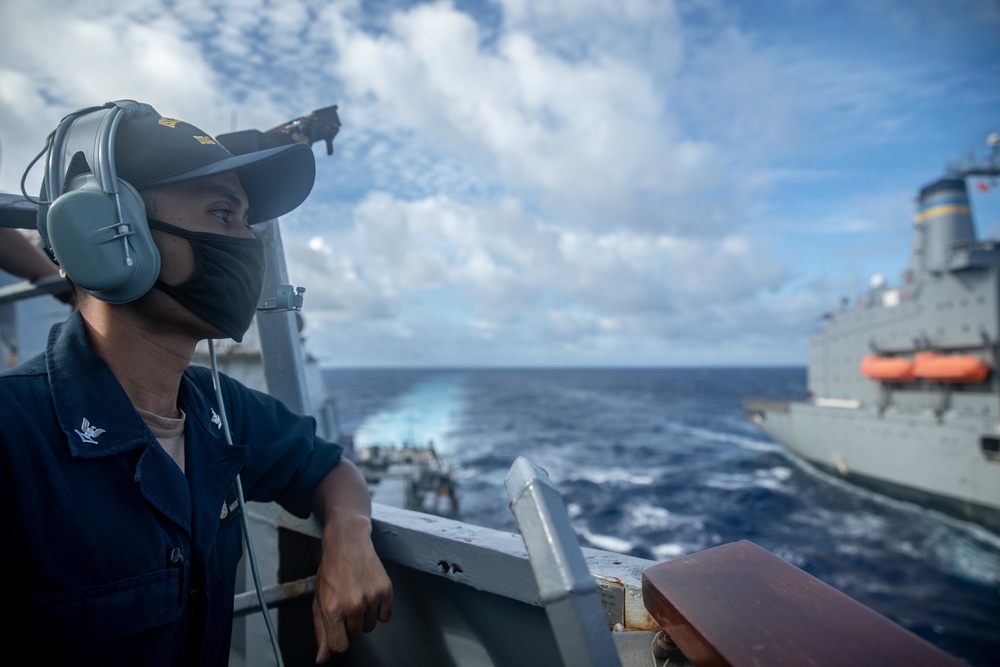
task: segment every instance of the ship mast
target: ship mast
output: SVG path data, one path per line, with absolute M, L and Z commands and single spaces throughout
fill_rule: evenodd
M 988 135 L 987 142 L 990 152 L 984 163 L 980 164 L 974 164 L 964 167 L 955 167 L 949 168 L 949 175 L 955 178 L 965 178 L 971 176 L 976 176 L 997 177 L 1000 173 L 1000 132 L 993 132 Z

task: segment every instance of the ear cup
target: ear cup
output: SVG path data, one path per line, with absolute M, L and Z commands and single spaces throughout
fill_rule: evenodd
M 127 303 L 145 294 L 156 281 L 160 268 L 160 257 L 149 230 L 143 201 L 136 190 L 127 182 L 118 179 L 123 222 L 119 221 L 113 198 L 104 192 L 93 175 L 88 173 L 79 175 L 71 179 L 60 196 L 50 206 L 46 222 L 50 246 L 65 274 L 76 284 L 97 298 L 110 303 Z

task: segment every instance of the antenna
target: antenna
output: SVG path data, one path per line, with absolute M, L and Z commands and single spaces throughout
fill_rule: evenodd
M 956 167 L 949 169 L 953 177 L 962 178 L 973 176 L 995 177 L 1000 176 L 1000 132 L 992 132 L 987 136 L 986 143 L 990 151 L 984 162 L 980 164 L 976 164 L 974 158 L 970 158 L 968 167 Z

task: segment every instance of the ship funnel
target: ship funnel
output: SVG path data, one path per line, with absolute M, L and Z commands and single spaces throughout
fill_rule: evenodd
M 946 269 L 952 253 L 960 246 L 975 242 L 976 238 L 971 216 L 965 179 L 946 177 L 928 185 L 920 191 L 917 212 L 914 221 L 914 233 L 910 267 L 916 275 L 926 271 L 937 271 Z

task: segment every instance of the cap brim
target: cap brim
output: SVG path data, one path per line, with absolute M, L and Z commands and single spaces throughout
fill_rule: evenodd
M 230 157 L 193 170 L 148 183 L 147 188 L 190 181 L 229 172 L 236 172 L 247 195 L 250 207 L 249 222 L 254 224 L 277 218 L 293 210 L 301 204 L 310 193 L 315 181 L 315 158 L 310 147 L 304 144 L 298 143 Z

